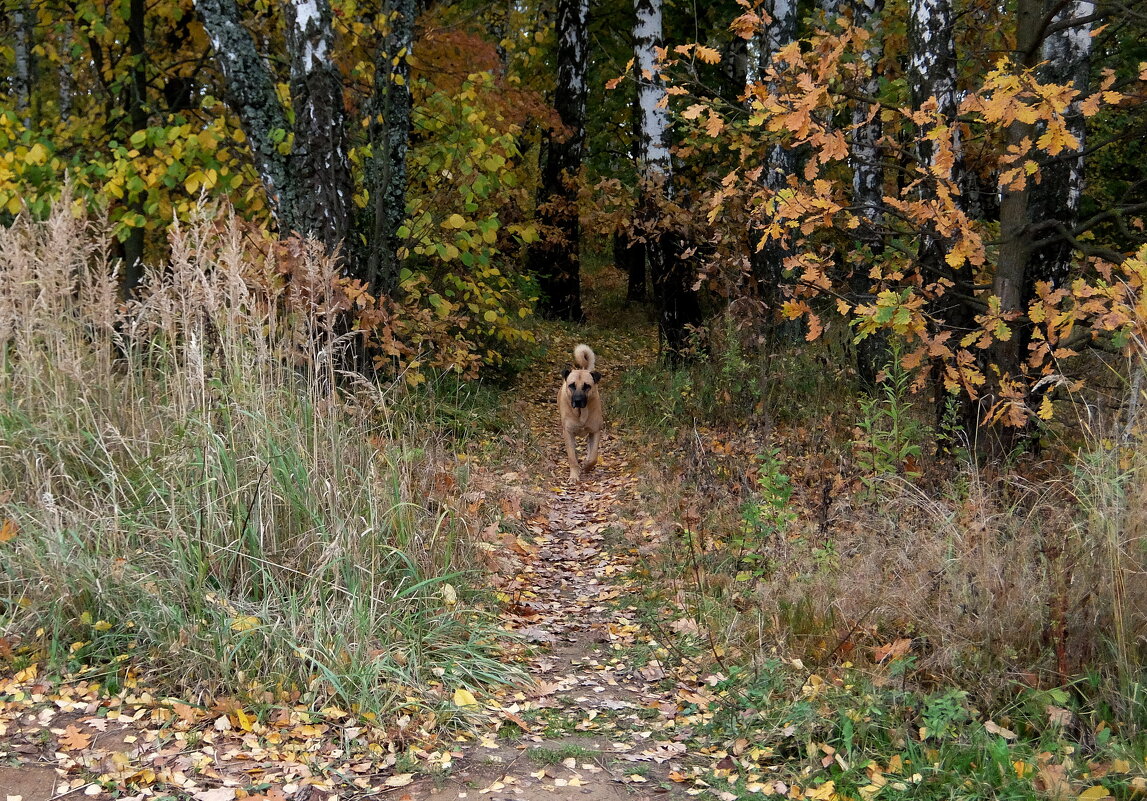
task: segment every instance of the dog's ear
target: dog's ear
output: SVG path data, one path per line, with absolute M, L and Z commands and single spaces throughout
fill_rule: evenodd
M 563 380 L 567 378 L 568 378 L 569 374 L 570 374 L 571 370 L 567 368 L 562 370 L 562 376 Z
M 601 380 L 601 373 L 594 370 L 591 374 L 595 384 L 599 383 Z

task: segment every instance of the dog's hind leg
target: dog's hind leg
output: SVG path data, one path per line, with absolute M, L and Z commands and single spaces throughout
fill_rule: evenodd
M 587 435 L 587 457 L 582 469 L 586 471 L 593 469 L 597 462 L 598 446 L 600 438 L 600 432 L 594 432 Z

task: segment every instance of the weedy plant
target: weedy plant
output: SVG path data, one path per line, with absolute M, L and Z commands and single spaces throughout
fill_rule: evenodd
M 171 263 L 151 270 L 137 298 L 120 303 L 105 230 L 59 212 L 43 223 L 22 219 L 0 231 L 0 574 L 0 637 L 20 644 L 23 658 L 105 665 L 110 678 L 128 659 L 173 691 L 330 700 L 381 714 L 412 703 L 442 707 L 430 685 L 471 686 L 506 680 L 511 669 L 497 661 L 497 628 L 466 603 L 467 544 L 435 477 L 449 469 L 443 446 L 408 410 L 403 388 L 379 388 L 340 368 L 350 341 L 338 330 L 339 299 L 328 292 L 336 266 L 302 243 L 291 251 L 251 248 L 235 221 L 207 221 L 173 233 Z M 292 280 L 284 280 L 277 258 L 292 258 Z
M 854 442 L 857 464 L 863 474 L 862 479 L 871 490 L 878 479 L 893 475 L 920 476 L 921 443 L 929 436 L 930 429 L 911 416 L 913 404 L 909 399 L 912 379 L 911 373 L 902 365 L 902 343 L 894 339 L 890 345 L 890 359 L 883 371 L 884 379 L 871 395 L 860 399 L 861 417 L 857 424 L 860 435 Z
M 737 566 L 745 575 L 738 574 L 738 579 L 765 578 L 771 569 L 766 554 L 776 538 L 782 537 L 786 526 L 796 518 L 795 512 L 788 506 L 793 490 L 790 478 L 782 470 L 783 465 L 779 447 L 773 446 L 758 456 L 757 489 L 742 508 L 743 527 L 740 537 L 735 539 L 732 544 L 737 556 Z

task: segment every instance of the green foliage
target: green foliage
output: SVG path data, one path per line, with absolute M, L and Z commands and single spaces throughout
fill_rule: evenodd
M 734 538 L 730 545 L 736 550 L 738 566 L 744 566 L 744 570 L 737 576 L 738 580 L 765 577 L 773 566 L 767 563 L 765 555 L 775 539 L 784 536 L 785 527 L 796 518 L 795 512 L 789 506 L 793 490 L 790 478 L 782 470 L 780 448 L 774 446 L 758 456 L 757 489 L 742 508 L 743 527 L 739 537 Z
M 910 400 L 912 375 L 902 364 L 902 346 L 899 340 L 892 340 L 891 357 L 883 372 L 884 379 L 872 395 L 860 399 L 861 418 L 856 425 L 860 435 L 853 443 L 858 466 L 863 472 L 863 480 L 871 489 L 877 479 L 894 475 L 921 476 L 919 461 L 922 457 L 922 444 L 931 430 L 910 415 L 914 405 Z

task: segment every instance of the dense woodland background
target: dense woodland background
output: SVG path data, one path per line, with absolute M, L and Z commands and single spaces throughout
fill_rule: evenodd
M 1147 342 L 1147 14 L 1139 4 L 1077 0 L 554 1 L 310 0 L 3 0 L 0 45 L 0 658 L 113 663 L 136 648 L 154 672 L 191 686 L 342 700 L 385 715 L 413 693 L 433 708 L 438 679 L 474 688 L 512 680 L 481 578 L 464 578 L 478 533 L 523 499 L 501 497 L 465 466 L 524 459 L 507 401 L 578 338 L 599 346 L 619 441 L 646 464 L 642 506 L 667 532 L 647 549 L 650 615 L 684 614 L 710 632 L 693 644 L 725 667 L 794 656 L 824 665 L 872 657 L 874 708 L 932 735 L 978 715 L 968 704 L 1012 704 L 1022 735 L 1045 736 L 1048 707 L 1078 710 L 1072 741 L 1139 743 L 1147 725 L 1142 666 L 1147 647 L 1143 375 Z M 777 687 L 733 669 L 760 708 Z M 832 730 L 852 746 L 858 713 Z

